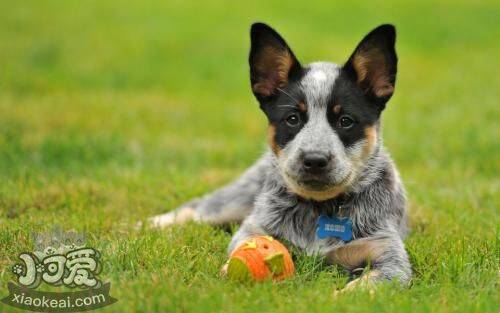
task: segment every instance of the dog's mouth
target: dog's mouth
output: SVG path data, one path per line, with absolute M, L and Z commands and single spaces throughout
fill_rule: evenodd
M 337 188 L 344 185 L 349 179 L 349 175 L 341 179 L 336 179 L 327 174 L 313 175 L 304 174 L 302 175 L 294 175 L 290 173 L 286 173 L 286 176 L 288 176 L 288 180 L 292 180 L 295 184 L 301 188 L 312 191 L 326 191 L 333 188 Z
M 297 181 L 300 186 L 307 189 L 318 191 L 322 191 L 330 188 L 333 187 L 330 182 L 321 179 L 317 179 L 311 178 L 313 179 L 305 179 Z
M 293 167 L 288 167 L 281 163 L 280 165 L 281 175 L 290 191 L 304 198 L 319 201 L 327 200 L 333 198 L 339 194 L 345 192 L 353 182 L 356 176 L 354 172 L 347 169 L 342 170 L 338 169 L 334 171 L 326 171 L 322 173 L 316 174 L 309 173 L 294 169 Z
M 295 179 L 291 176 L 285 175 L 285 180 L 289 188 L 295 193 L 304 198 L 319 201 L 324 201 L 333 198 L 346 191 L 351 181 L 351 175 L 348 175 L 343 179 L 335 181 L 325 178 L 317 178 L 303 177 L 299 179 Z
M 291 175 L 287 173 L 288 178 L 293 181 L 294 181 L 297 186 L 306 190 L 322 192 L 320 191 L 327 191 L 331 189 L 335 189 L 346 185 L 350 179 L 350 175 L 346 175 L 345 177 L 335 179 L 327 175 L 303 175 L 299 176 L 295 175 Z

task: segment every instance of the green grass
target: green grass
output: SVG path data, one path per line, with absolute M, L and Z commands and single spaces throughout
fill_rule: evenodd
M 112 282 L 111 294 L 120 301 L 104 311 L 121 312 L 215 312 L 264 311 L 293 312 L 316 311 L 375 312 L 395 311 L 496 312 L 500 304 L 499 281 L 500 132 L 499 85 L 500 48 L 499 3 L 494 1 L 377 1 L 318 1 L 250 1 L 246 3 L 210 1 L 151 1 L 6 1 L 0 3 L 0 297 L 7 295 L 7 281 L 12 279 L 10 268 L 20 252 L 31 249 L 30 232 L 50 229 L 54 224 L 89 232 L 91 245 L 102 252 L 104 263 L 103 278 Z M 333 286 L 341 287 L 348 279 L 338 268 L 325 266 L 319 259 L 296 254 L 297 276 L 283 283 L 248 285 L 222 280 L 218 275 L 231 234 L 219 229 L 192 224 L 163 231 L 132 231 L 132 226 L 136 221 L 171 209 L 190 198 L 212 190 L 236 177 L 262 153 L 265 141 L 265 120 L 249 90 L 247 60 L 249 23 L 258 19 L 274 25 L 287 39 L 303 63 L 324 59 L 343 63 L 364 34 L 380 23 L 393 22 L 398 28 L 399 75 L 396 93 L 384 115 L 384 140 L 399 167 L 408 190 L 412 232 L 406 242 L 416 276 L 411 287 L 405 290 L 391 285 L 382 286 L 373 297 L 361 291 L 333 299 Z M 0 304 L 0 312 L 11 310 Z

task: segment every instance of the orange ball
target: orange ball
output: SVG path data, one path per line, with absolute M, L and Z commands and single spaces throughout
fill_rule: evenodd
M 286 247 L 277 240 L 269 236 L 255 236 L 248 239 L 237 247 L 231 254 L 228 262 L 227 273 L 229 278 L 237 280 L 249 280 L 262 281 L 268 279 L 272 279 L 276 281 L 282 280 L 293 275 L 295 270 L 293 261 Z

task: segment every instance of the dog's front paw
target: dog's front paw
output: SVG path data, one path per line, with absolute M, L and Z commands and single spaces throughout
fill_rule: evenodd
M 336 297 L 342 294 L 356 290 L 369 290 L 370 294 L 374 294 L 376 286 L 376 281 L 380 279 L 380 272 L 376 270 L 372 270 L 365 274 L 364 274 L 358 278 L 351 281 L 341 290 L 334 290 L 333 296 Z
M 222 277 L 226 277 L 227 275 L 228 268 L 229 264 L 229 261 L 227 261 L 223 266 L 220 271 L 220 276 Z

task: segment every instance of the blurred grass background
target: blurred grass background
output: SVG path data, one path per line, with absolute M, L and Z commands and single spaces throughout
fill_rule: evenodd
M 111 294 L 120 300 L 108 311 L 273 311 L 334 310 L 354 312 L 375 311 L 496 311 L 500 301 L 498 289 L 499 257 L 499 217 L 500 118 L 499 99 L 500 7 L 498 1 L 306 1 L 255 1 L 249 2 L 197 1 L 0 1 L 0 297 L 7 294 L 6 282 L 12 278 L 10 268 L 20 252 L 31 249 L 30 232 L 50 229 L 54 224 L 89 231 L 91 244 L 102 252 L 105 265 L 102 277 L 112 282 Z M 297 255 L 298 276 L 282 284 L 241 285 L 218 279 L 218 269 L 223 264 L 230 234 L 204 225 L 189 225 L 164 231 L 131 231 L 134 221 L 169 210 L 187 199 L 212 190 L 235 177 L 264 151 L 266 122 L 250 92 L 247 61 L 250 24 L 255 21 L 268 22 L 285 37 L 303 64 L 321 59 L 343 64 L 361 38 L 380 23 L 394 23 L 398 30 L 397 50 L 400 60 L 396 92 L 384 115 L 384 140 L 399 167 L 408 190 L 412 232 L 407 242 L 416 276 L 411 289 L 402 291 L 387 285 L 374 296 L 359 292 L 334 300 L 331 296 L 334 285 L 341 287 L 347 278 L 337 268 L 325 266 L 315 258 Z

